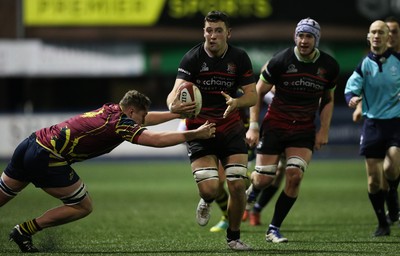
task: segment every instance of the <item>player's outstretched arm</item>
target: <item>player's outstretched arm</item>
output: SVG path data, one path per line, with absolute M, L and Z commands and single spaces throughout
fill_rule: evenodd
M 215 123 L 209 123 L 207 120 L 203 125 L 198 128 L 194 130 L 180 131 L 174 131 L 156 132 L 148 130 L 143 131 L 138 139 L 137 144 L 146 146 L 157 147 L 165 147 L 172 146 L 196 139 L 207 139 L 211 138 L 215 136 Z
M 180 115 L 178 114 L 172 113 L 169 111 L 151 111 L 146 115 L 145 120 L 144 126 L 150 126 L 159 124 L 175 119 L 180 118 Z

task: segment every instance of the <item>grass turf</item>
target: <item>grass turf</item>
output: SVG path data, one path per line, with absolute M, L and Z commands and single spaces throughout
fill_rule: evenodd
M 377 222 L 366 192 L 366 178 L 363 161 L 336 160 L 338 161 L 316 160 L 311 163 L 305 175 L 298 200 L 282 225 L 281 231 L 290 241 L 285 244 L 275 244 L 264 242 L 264 232 L 271 219 L 276 196 L 262 213 L 262 226 L 252 227 L 246 221 L 242 225 L 242 240 L 249 244 L 255 249 L 251 252 L 234 252 L 226 248 L 225 233 L 211 233 L 208 229 L 220 219 L 220 212 L 216 204 L 213 205 L 212 217 L 207 227 L 199 227 L 195 220 L 195 210 L 199 199 L 196 186 L 187 161 L 117 162 L 91 161 L 73 165 L 87 185 L 94 204 L 94 212 L 84 219 L 40 232 L 33 237 L 35 245 L 41 250 L 41 255 L 212 255 L 230 254 L 253 255 L 395 255 L 400 249 L 400 228 L 397 223 L 392 228 L 392 233 L 390 237 L 372 238 L 372 232 L 376 229 Z M 44 210 L 59 205 L 58 201 L 29 185 L 19 196 L 0 209 L 0 255 L 19 255 L 19 250 L 15 244 L 8 242 L 8 233 L 14 225 L 40 215 Z

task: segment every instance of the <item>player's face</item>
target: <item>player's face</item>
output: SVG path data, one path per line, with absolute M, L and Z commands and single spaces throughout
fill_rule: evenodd
M 145 118 L 148 113 L 148 111 L 146 110 L 140 110 L 138 111 L 133 108 L 131 108 L 128 112 L 128 116 L 138 124 L 141 125 L 143 125 L 145 121 Z
M 218 57 L 222 55 L 224 53 L 227 46 L 227 40 L 230 36 L 230 30 L 226 27 L 225 23 L 221 21 L 217 22 L 210 22 L 206 21 L 205 24 L 204 30 L 205 46 L 206 50 L 212 54 L 213 56 L 217 56 Z
M 311 33 L 301 32 L 296 36 L 296 44 L 297 48 L 302 56 L 307 58 L 309 56 L 313 53 L 315 46 L 315 40 L 314 36 Z
M 399 24 L 396 22 L 387 22 L 386 24 L 388 25 L 391 37 L 388 43 L 388 47 L 389 47 L 397 51 L 399 50 L 400 38 L 400 31 Z
M 386 24 L 382 21 L 377 21 L 373 23 L 372 23 L 369 30 L 369 34 L 368 36 L 372 51 L 373 50 L 380 53 L 382 51 L 386 50 L 387 45 L 390 38 L 389 31 L 389 30 Z

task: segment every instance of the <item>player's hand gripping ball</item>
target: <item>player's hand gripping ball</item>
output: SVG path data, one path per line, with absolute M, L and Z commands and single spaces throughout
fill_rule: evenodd
M 196 105 L 195 112 L 189 115 L 186 115 L 183 117 L 188 118 L 193 118 L 197 116 L 200 112 L 202 107 L 202 96 L 200 91 L 198 87 L 192 83 L 190 82 L 184 82 L 180 85 L 179 90 L 179 100 L 183 103 L 187 103 L 195 101 L 196 102 L 195 107 Z

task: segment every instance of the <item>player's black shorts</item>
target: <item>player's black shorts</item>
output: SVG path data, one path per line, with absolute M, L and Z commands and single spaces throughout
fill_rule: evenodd
M 385 158 L 386 153 L 388 149 L 392 146 L 400 147 L 400 118 L 390 119 L 370 119 L 366 118 L 363 125 L 361 138 L 360 139 L 360 149 L 359 153 L 367 158 L 377 158 L 381 159 Z
M 315 142 L 315 132 L 312 128 L 311 131 L 298 132 L 294 133 L 293 131 L 287 131 L 279 130 L 270 129 L 266 130 L 263 130 L 261 136 L 259 144 L 257 146 L 257 153 L 259 154 L 280 155 L 285 152 L 285 149 L 289 147 L 307 148 L 313 151 Z
M 248 150 L 247 145 L 245 141 L 245 128 L 242 126 L 235 126 L 235 129 L 222 133 L 217 133 L 215 138 L 204 140 L 195 140 L 188 142 L 188 155 L 191 162 L 199 158 L 203 157 L 207 155 L 216 155 L 219 159 L 223 159 L 231 155 L 238 154 L 248 154 Z
M 33 134 L 18 145 L 14 152 L 10 162 L 9 163 L 4 172 L 10 177 L 17 180 L 32 183 L 37 187 L 45 188 L 56 187 L 64 187 L 69 186 L 75 183 L 79 180 L 79 177 L 69 164 L 65 164 L 60 166 L 48 166 L 52 163 L 54 165 L 57 161 L 52 157 L 50 152 L 49 152 L 37 143 L 35 134 Z

